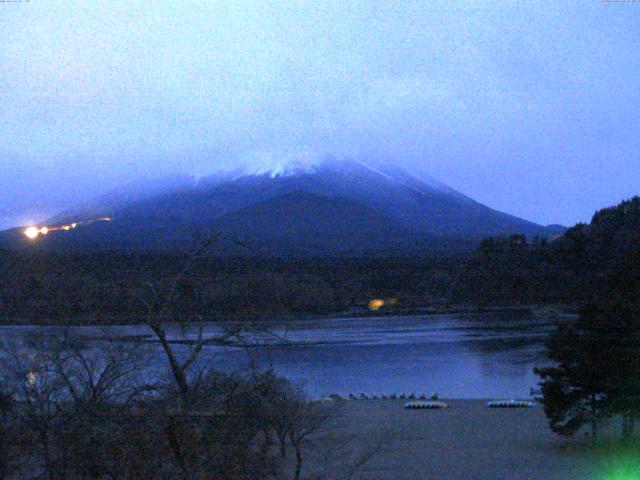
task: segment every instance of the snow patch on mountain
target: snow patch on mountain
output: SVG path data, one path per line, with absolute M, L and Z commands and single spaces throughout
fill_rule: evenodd
M 437 191 L 458 196 L 460 194 L 445 184 L 427 174 L 423 174 L 417 175 L 412 172 L 411 173 L 401 168 L 397 167 L 392 170 L 387 168 L 383 165 L 357 160 L 352 160 L 357 164 L 377 174 L 417 192 L 423 194 L 428 194 L 433 191 Z
M 236 178 L 244 176 L 258 176 L 267 175 L 272 178 L 293 176 L 316 173 L 318 168 L 323 164 L 325 159 L 320 155 L 310 152 L 303 152 L 299 153 L 287 154 L 263 153 L 253 155 L 240 170 L 241 172 Z
M 365 163 L 360 161 L 355 161 L 360 165 L 377 174 L 392 181 L 400 184 L 410 189 L 422 194 L 428 194 L 424 190 L 420 188 L 393 176 L 386 173 L 382 171 L 377 168 Z
M 420 194 L 429 194 L 437 191 L 450 194 L 461 195 L 443 183 L 424 173 L 418 175 L 396 166 L 391 167 L 382 162 L 349 158 L 337 158 L 312 152 L 302 152 L 288 153 L 262 152 L 252 154 L 237 162 L 232 167 L 218 171 L 217 178 L 235 181 L 245 177 L 260 176 L 267 176 L 272 179 L 325 173 L 329 170 L 337 170 L 352 171 L 355 165 L 387 180 L 404 186 Z

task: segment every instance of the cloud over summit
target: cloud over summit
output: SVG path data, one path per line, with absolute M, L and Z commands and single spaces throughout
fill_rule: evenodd
M 474 1 L 407 2 L 158 2 L 153 5 L 115 0 L 99 4 L 68 1 L 9 5 L 0 20 L 5 46 L 0 54 L 2 97 L 0 144 L 0 183 L 12 182 L 11 193 L 0 193 L 4 209 L 16 213 L 46 205 L 56 208 L 137 177 L 192 172 L 202 174 L 228 164 L 241 164 L 256 152 L 274 152 L 284 158 L 309 151 L 324 155 L 380 160 L 423 171 L 492 206 L 544 223 L 582 220 L 596 208 L 637 192 L 630 179 L 640 175 L 637 157 L 640 147 L 636 132 L 640 115 L 632 106 L 639 103 L 640 35 L 637 29 L 640 9 L 576 1 L 535 4 Z

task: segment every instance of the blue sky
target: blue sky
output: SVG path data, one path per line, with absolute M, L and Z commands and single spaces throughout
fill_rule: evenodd
M 427 173 L 489 206 L 542 223 L 571 223 L 589 219 L 594 211 L 640 192 L 640 3 L 608 3 L 597 0 L 564 1 L 487 1 L 379 2 L 361 1 L 205 2 L 32 0 L 27 3 L 0 3 L 0 82 L 0 227 L 35 220 L 129 181 L 179 173 L 205 174 L 266 152 L 275 157 L 301 151 L 382 161 Z

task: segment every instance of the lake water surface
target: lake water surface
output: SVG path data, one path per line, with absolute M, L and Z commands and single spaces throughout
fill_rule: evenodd
M 529 318 L 507 313 L 479 315 L 431 315 L 367 318 L 342 318 L 288 322 L 276 321 L 261 323 L 279 339 L 280 345 L 241 348 L 206 346 L 203 351 L 203 360 L 228 371 L 241 370 L 252 361 L 262 367 L 271 366 L 279 373 L 302 385 L 312 396 L 323 396 L 334 393 L 342 395 L 366 393 L 436 393 L 442 398 L 528 398 L 530 389 L 537 387 L 538 379 L 533 372 L 533 367 L 544 365 L 543 339 L 559 318 Z M 77 327 L 70 331 L 73 335 L 111 339 L 129 335 L 139 336 L 136 341 L 154 343 L 147 326 Z M 13 338 L 61 334 L 59 327 L 0 326 L 0 337 Z M 218 326 L 206 325 L 205 335 L 218 333 Z M 158 355 L 156 361 L 159 368 L 164 366 L 164 358 Z

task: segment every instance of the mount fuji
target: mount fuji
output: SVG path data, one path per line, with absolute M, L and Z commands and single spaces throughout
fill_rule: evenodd
M 492 209 L 473 200 L 430 177 L 415 175 L 402 169 L 355 160 L 332 160 L 307 155 L 252 163 L 250 167 L 221 170 L 210 176 L 198 178 L 188 177 L 159 185 L 151 183 L 114 191 L 83 207 L 64 212 L 44 224 L 51 229 L 58 225 L 77 224 L 78 228 L 62 229 L 31 239 L 25 237 L 23 228 L 0 232 L 0 248 L 30 248 L 34 244 L 47 251 L 173 251 L 189 248 L 196 233 L 221 235 L 218 249 L 228 255 L 275 256 L 377 255 L 410 254 L 432 248 L 472 247 L 483 237 L 520 233 L 548 237 L 562 232 L 561 227 L 545 227 Z M 108 222 L 91 221 L 97 218 L 110 218 Z

